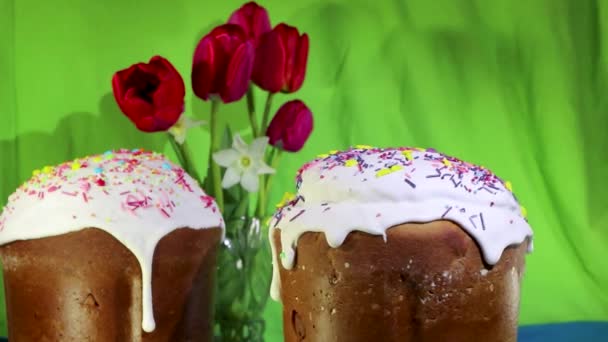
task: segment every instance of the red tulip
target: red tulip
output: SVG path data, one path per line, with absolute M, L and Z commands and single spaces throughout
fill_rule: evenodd
M 212 96 L 219 96 L 224 103 L 234 102 L 242 98 L 248 89 L 253 65 L 255 51 L 252 42 L 248 40 L 247 36 L 240 26 L 233 24 L 225 24 L 215 28 L 208 34 L 201 39 L 194 53 L 192 72 L 191 76 L 194 93 L 203 100 L 207 100 Z
M 239 25 L 245 32 L 248 38 L 254 41 L 256 46 L 258 43 L 261 36 L 265 33 L 271 31 L 271 24 L 267 10 L 253 1 L 245 4 L 237 10 L 233 12 L 228 21 L 228 23 Z
M 305 76 L 309 45 L 309 39 L 307 34 L 300 35 L 297 29 L 282 23 L 278 25 L 271 31 L 263 35 L 257 48 L 252 80 L 261 88 L 273 93 L 280 92 L 289 93 L 297 91 L 302 85 Z
M 182 77 L 169 61 L 159 56 L 153 56 L 148 63 L 138 63 L 115 73 L 112 79 L 113 94 L 121 110 L 136 126 L 140 131 L 149 132 L 165 131 L 175 124 L 183 112 L 184 106 L 185 87 Z
M 269 138 L 269 143 L 274 146 L 290 152 L 298 152 L 303 146 L 312 132 L 313 126 L 313 118 L 311 110 L 300 100 L 292 100 L 284 104 L 277 112 L 267 129 L 266 134 Z

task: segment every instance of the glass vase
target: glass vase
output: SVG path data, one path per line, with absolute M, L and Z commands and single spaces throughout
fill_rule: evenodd
M 246 341 L 256 342 L 263 341 L 265 326 L 263 315 L 264 309 L 268 300 L 272 269 L 270 247 L 267 237 L 267 228 L 263 219 L 255 216 L 243 216 L 234 218 L 226 218 L 226 236 L 220 248 L 218 256 L 217 285 L 215 303 L 215 341 L 227 342 Z

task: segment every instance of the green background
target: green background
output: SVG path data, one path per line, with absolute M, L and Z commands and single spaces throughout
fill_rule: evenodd
M 311 43 L 307 78 L 300 93 L 278 96 L 274 106 L 294 97 L 302 98 L 314 112 L 316 129 L 302 152 L 284 157 L 270 203 L 276 202 L 284 191 L 293 191 L 293 176 L 298 166 L 320 153 L 357 144 L 430 147 L 488 167 L 513 183 L 516 194 L 527 209 L 535 235 L 535 252 L 528 257 L 521 309 L 522 324 L 576 320 L 608 320 L 608 69 L 608 2 L 579 0 L 477 0 L 404 0 L 284 1 L 259 1 L 268 8 L 274 25 L 284 20 L 309 34 Z M 54 0 L 0 0 L 0 154 L 2 158 L 0 195 L 3 200 L 38 167 L 118 147 L 142 147 L 170 153 L 165 135 L 139 133 L 117 109 L 111 94 L 110 78 L 115 71 L 159 53 L 171 60 L 188 82 L 193 50 L 201 36 L 226 19 L 241 1 L 166 0 Z M 239 129 L 247 129 L 244 101 L 220 108 L 220 115 Z M 209 136 L 204 128 L 188 136 L 200 167 L 204 167 Z M 281 341 L 280 305 L 273 303 L 268 307 L 268 341 Z M 188 88 L 186 114 L 206 118 L 210 106 L 195 99 Z M 259 92 L 256 101 L 260 107 L 265 95 Z M 1 317 L 1 331 L 6 331 L 5 317 Z

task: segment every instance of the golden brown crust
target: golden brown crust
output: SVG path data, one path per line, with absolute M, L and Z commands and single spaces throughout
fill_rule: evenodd
M 450 221 L 437 221 L 424 224 L 408 223 L 388 229 L 386 244 L 381 236 L 374 236 L 360 232 L 352 232 L 338 249 L 329 247 L 322 233 L 306 233 L 299 238 L 296 250 L 296 260 L 292 271 L 280 267 L 285 341 L 362 342 L 374 341 L 425 342 L 448 341 L 453 342 L 466 341 L 503 342 L 516 341 L 517 314 L 519 303 L 519 285 L 523 270 L 527 242 L 506 249 L 498 263 L 489 269 L 484 264 L 478 246 L 460 227 Z M 275 230 L 273 241 L 280 253 L 280 230 Z
M 141 305 L 141 268 L 134 255 L 114 237 L 104 231 L 92 227 L 78 231 L 52 237 L 14 242 L 0 247 L 3 266 L 10 339 L 15 342 L 28 341 L 212 341 L 212 298 L 216 251 L 222 233 L 219 228 L 196 230 L 186 228 L 175 230 L 161 239 L 156 248 L 153 261 L 152 284 L 154 315 L 157 328 L 150 334 L 141 331 L 142 310 Z

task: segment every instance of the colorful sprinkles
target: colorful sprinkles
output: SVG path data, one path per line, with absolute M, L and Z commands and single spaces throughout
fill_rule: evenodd
M 27 197 L 45 200 L 51 194 L 55 195 L 52 200 L 61 200 L 56 195 L 79 199 L 86 204 L 106 197 L 120 200 L 117 207 L 133 215 L 137 215 L 141 210 L 156 210 L 162 217 L 169 218 L 178 204 L 180 195 L 175 186 L 186 192 L 194 192 L 193 178 L 187 178 L 183 169 L 170 163 L 163 155 L 138 149 L 130 150 L 123 150 L 108 151 L 101 155 L 95 155 L 66 162 L 54 167 L 46 166 L 39 170 L 35 170 L 31 179 L 18 188 L 14 194 L 9 198 L 9 202 L 4 209 L 0 223 L 0 230 L 15 209 L 12 203 Z M 201 207 L 217 212 L 213 197 L 201 195 Z
M 160 238 L 179 228 L 205 229 L 218 227 L 225 233 L 225 223 L 214 202 L 182 168 L 169 162 L 163 155 L 138 149 L 130 150 L 123 149 L 77 159 L 54 166 L 46 166 L 34 172 L 32 177 L 12 194 L 0 217 L 0 244 L 40 237 L 56 236 L 90 227 L 101 229 L 118 239 L 138 260 L 141 271 L 141 310 L 142 327 L 147 333 L 155 329 L 152 289 L 153 257 L 156 245 Z
M 371 170 L 376 178 L 393 176 L 398 171 L 403 177 L 403 181 L 411 191 L 425 191 L 411 179 L 417 173 L 416 164 L 423 162 L 431 165 L 432 172 L 424 175 L 425 180 L 441 182 L 447 187 L 452 187 L 473 195 L 480 193 L 488 195 L 497 195 L 505 191 L 509 191 L 517 203 L 517 199 L 512 193 L 512 184 L 508 181 L 503 181 L 483 166 L 478 166 L 438 152 L 431 148 L 427 149 L 407 147 L 397 148 L 376 148 L 366 145 L 357 145 L 345 151 L 339 151 L 333 150 L 328 153 L 318 155 L 316 159 L 304 165 L 298 172 L 296 176 L 296 189 L 300 191 L 303 181 L 303 174 L 308 170 L 314 167 L 318 172 L 320 180 L 326 179 L 328 172 L 338 167 L 353 168 L 355 178 L 358 174 L 361 182 L 366 182 L 370 179 L 366 176 Z M 298 202 L 306 199 L 301 195 L 293 196 L 284 198 L 277 206 L 278 209 L 274 216 L 274 227 L 280 222 L 285 210 L 290 211 Z M 469 219 L 473 226 L 485 230 L 485 224 L 482 212 L 472 213 Z M 453 206 L 446 206 L 445 211 L 439 214 L 443 218 L 451 212 Z M 527 212 L 523 205 L 520 209 L 522 218 L 527 219 Z M 295 220 L 304 213 L 299 211 L 295 216 L 291 215 L 290 221 Z M 488 201 L 487 206 L 494 207 L 494 201 Z M 327 211 L 332 208 L 328 205 L 323 211 Z M 464 214 L 465 208 L 459 208 L 460 212 Z
M 507 246 L 522 242 L 529 237 L 528 251 L 532 251 L 532 231 L 527 221 L 527 210 L 520 206 L 512 191 L 512 183 L 503 181 L 483 166 L 478 166 L 438 152 L 434 149 L 410 148 L 375 148 L 365 145 L 359 145 L 341 152 L 331 151 L 302 166 L 296 176 L 296 195 L 283 198 L 270 223 L 270 230 L 279 229 L 283 253 L 277 254 L 277 249 L 273 249 L 273 278 L 271 292 L 274 299 L 280 300 L 280 285 L 279 268 L 292 269 L 295 265 L 298 239 L 307 232 L 321 232 L 331 248 L 339 248 L 354 230 L 382 237 L 387 243 L 387 230 L 397 225 L 413 222 L 427 223 L 446 219 L 457 224 L 477 242 L 485 262 L 491 265 L 496 264 Z
M 433 149 L 412 148 L 406 147 L 391 149 L 376 148 L 366 145 L 356 145 L 356 147 L 345 151 L 318 155 L 317 159 L 306 164 L 298 171 L 296 179 L 297 185 L 301 183 L 302 174 L 312 166 L 322 164 L 321 171 L 330 170 L 339 166 L 353 167 L 358 166 L 361 174 L 368 169 L 375 169 L 377 177 L 382 177 L 407 167 L 413 166 L 415 159 L 420 159 L 431 163 L 435 166 L 434 173 L 425 176 L 429 178 L 439 178 L 451 181 L 455 187 L 463 187 L 458 182 L 467 174 L 473 174 L 472 184 L 478 185 L 477 191 L 482 190 L 490 192 L 499 190 L 496 184 L 501 184 L 511 192 L 512 188 L 511 182 L 504 182 L 485 168 L 439 153 Z M 380 154 L 381 163 L 374 165 L 365 162 L 366 156 L 371 156 Z M 409 173 L 416 172 L 414 168 Z

